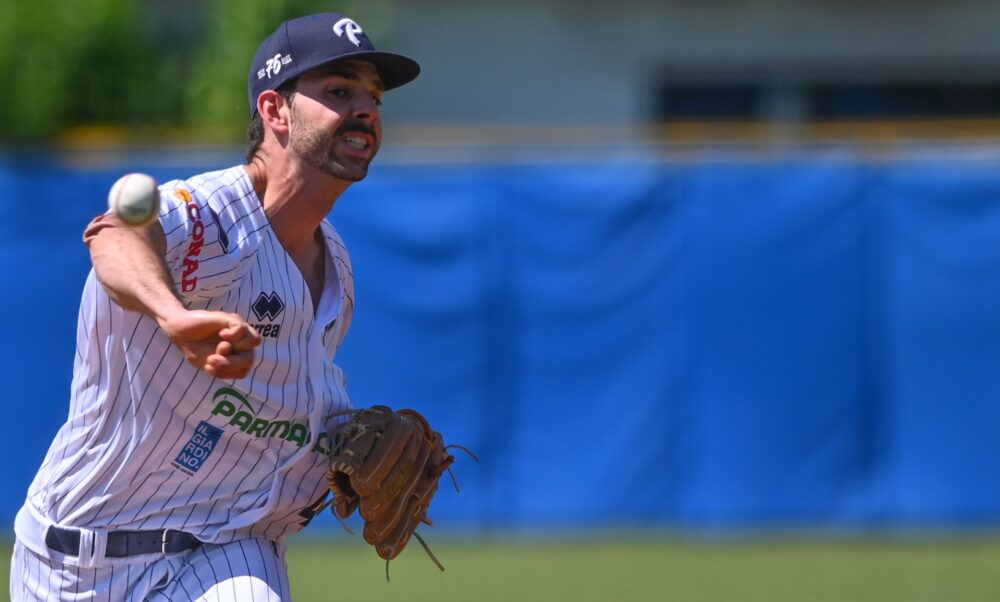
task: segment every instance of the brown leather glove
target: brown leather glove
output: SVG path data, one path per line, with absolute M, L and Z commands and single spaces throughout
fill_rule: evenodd
M 332 463 L 327 475 L 330 488 L 333 492 L 332 511 L 342 519 L 347 519 L 357 508 L 365 521 L 364 539 L 375 547 L 379 556 L 388 561 L 398 557 L 421 522 L 431 525 L 427 512 L 441 476 L 455 459 L 445 448 L 441 434 L 433 430 L 422 415 L 411 409 L 395 411 L 384 405 L 355 412 L 353 417 L 334 432 Z M 417 534 L 416 535 L 438 567 L 444 569 Z

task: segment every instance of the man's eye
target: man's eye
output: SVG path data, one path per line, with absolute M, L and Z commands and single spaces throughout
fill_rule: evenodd
M 340 88 L 332 89 L 327 92 L 334 97 L 344 98 L 348 96 L 348 91 Z
M 381 106 L 383 102 L 381 97 L 374 95 L 371 97 L 374 99 L 376 106 Z

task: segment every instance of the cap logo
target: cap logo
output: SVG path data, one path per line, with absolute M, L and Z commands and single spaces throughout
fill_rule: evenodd
M 363 34 L 363 30 L 356 22 L 349 18 L 341 18 L 333 27 L 333 32 L 339 37 L 347 36 L 348 40 L 356 46 L 360 46 L 361 42 L 358 38 L 356 34 Z
M 288 55 L 283 56 L 277 53 L 274 57 L 270 58 L 266 61 L 264 69 L 260 69 L 257 73 L 257 78 L 261 79 L 266 76 L 269 80 L 273 76 L 277 75 L 281 70 L 283 65 L 286 65 L 292 61 L 292 57 Z

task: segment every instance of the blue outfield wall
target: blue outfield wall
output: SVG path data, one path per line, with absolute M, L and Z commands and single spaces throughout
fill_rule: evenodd
M 483 527 L 653 526 L 691 528 L 798 526 L 859 528 L 997 526 L 1000 517 L 1000 162 L 939 159 L 877 164 L 848 156 L 835 160 L 566 163 L 523 165 L 383 165 L 345 195 L 331 215 L 353 254 L 359 308 L 341 358 L 356 405 L 409 405 L 422 410 L 449 440 L 472 447 L 483 461 L 456 460 L 462 494 L 442 487 L 431 516 L 445 525 Z M 9 523 L 67 407 L 77 304 L 89 261 L 79 235 L 90 217 L 102 211 L 107 188 L 123 171 L 145 170 L 164 180 L 208 169 L 203 166 L 164 167 L 141 159 L 111 168 L 81 169 L 47 158 L 0 159 L 3 216 L 0 259 L 6 292 L 1 301 L 8 342 L 0 350 L 7 377 L 7 428 L 2 443 L 9 483 L 0 497 L 0 516 Z

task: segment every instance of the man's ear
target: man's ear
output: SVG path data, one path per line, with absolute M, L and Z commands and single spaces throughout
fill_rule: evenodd
M 270 129 L 277 134 L 287 133 L 289 125 L 288 120 L 289 113 L 287 100 L 278 92 L 274 90 L 266 90 L 260 94 L 257 100 L 257 109 L 259 114 L 266 129 Z

